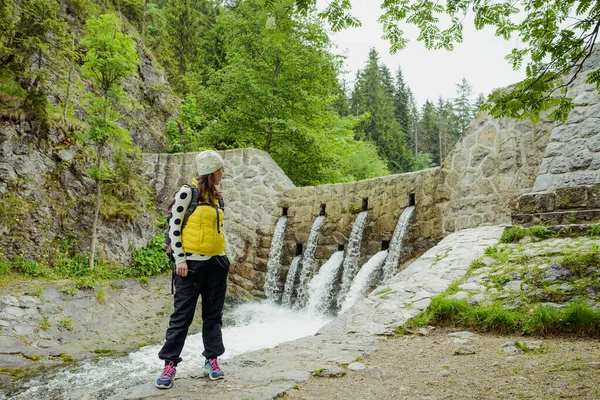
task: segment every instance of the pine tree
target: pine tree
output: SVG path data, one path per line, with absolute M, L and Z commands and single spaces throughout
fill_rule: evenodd
M 208 0 L 173 0 L 168 2 L 164 10 L 165 32 L 159 55 L 159 59 L 165 66 L 168 77 L 174 89 L 181 94 L 186 94 L 190 92 L 196 83 L 205 83 L 209 73 L 216 64 L 220 64 L 224 57 L 218 43 L 220 39 L 214 36 L 212 29 L 215 23 L 219 8 Z
M 396 75 L 396 83 L 394 93 L 394 101 L 395 115 L 397 120 L 400 124 L 404 133 L 409 137 L 410 127 L 410 120 L 408 98 L 408 87 L 405 85 L 401 68 L 399 66 Z
M 407 149 L 404 133 L 394 114 L 394 85 L 388 68 L 379 64 L 379 55 L 375 49 L 371 49 L 364 69 L 359 72 L 352 97 L 353 108 L 370 114 L 370 118 L 359 125 L 356 130 L 358 139 L 364 139 L 373 141 L 379 149 L 379 155 L 387 160 L 389 169 L 395 173 L 406 171 L 410 168 L 412 161 L 410 153 Z
M 440 163 L 444 160 L 449 151 L 454 144 L 457 136 L 457 130 L 455 129 L 456 123 L 455 125 L 456 118 L 454 114 L 453 106 L 451 102 L 444 99 L 440 96 L 438 100 L 436 108 L 438 131 L 438 148 Z
M 483 93 L 479 93 L 474 104 L 473 105 L 473 110 L 474 114 L 477 114 L 480 110 L 482 106 L 486 103 L 486 99 Z
M 472 91 L 472 87 L 464 77 L 460 83 L 456 84 L 457 96 L 454 100 L 454 108 L 456 113 L 459 132 L 462 135 L 473 118 L 473 109 L 471 103 Z
M 432 158 L 436 165 L 440 165 L 439 140 L 439 130 L 437 113 L 434 104 L 428 100 L 427 100 L 422 107 L 421 116 L 418 126 L 418 132 L 419 148 L 422 152 L 431 154 Z
M 408 125 L 408 129 L 410 133 L 407 136 L 407 142 L 409 143 L 410 147 L 409 147 L 414 156 L 416 157 L 419 151 L 418 131 L 419 119 L 420 117 L 419 112 L 414 95 L 411 90 L 407 85 L 406 89 L 407 107 Z
M 347 87 L 347 83 L 344 78 L 338 85 L 338 94 L 334 103 L 333 104 L 333 108 L 340 116 L 344 117 L 352 114 L 352 110 L 350 104 L 350 100 L 347 93 L 348 88 Z
M 27 91 L 27 95 L 21 107 L 39 124 L 39 132 L 45 133 L 48 125 L 46 105 L 47 105 L 47 84 L 50 74 L 53 70 L 61 72 L 61 68 L 52 64 L 62 62 L 64 58 L 62 53 L 70 47 L 67 32 L 67 24 L 60 16 L 60 2 L 56 0 L 23 0 L 18 9 L 14 4 L 8 4 L 3 0 L 0 4 L 0 30 L 2 34 L 0 41 L 0 67 L 8 68 L 23 88 Z M 16 21 L 9 21 L 5 18 L 13 15 L 17 16 Z

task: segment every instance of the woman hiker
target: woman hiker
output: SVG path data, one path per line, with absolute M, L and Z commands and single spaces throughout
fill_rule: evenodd
M 156 388 L 167 389 L 172 387 L 177 365 L 182 361 L 180 355 L 184 346 L 189 327 L 192 323 L 198 299 L 201 295 L 202 315 L 202 335 L 204 347 L 203 355 L 206 359 L 204 366 L 204 372 L 211 380 L 224 379 L 224 372 L 220 369 L 217 359 L 224 351 L 221 328 L 228 274 L 230 263 L 225 253 L 225 239 L 223 231 L 223 209 L 219 191 L 217 187 L 223 178 L 223 159 L 216 151 L 208 150 L 198 154 L 195 159 L 199 176 L 191 182 L 197 187 L 198 204 L 183 227 L 184 218 L 192 202 L 193 192 L 191 186 L 185 185 L 176 193 L 169 223 L 169 236 L 176 266 L 174 281 L 175 286 L 174 307 L 166 334 L 166 341 L 157 356 L 165 363 L 163 372 L 156 382 Z

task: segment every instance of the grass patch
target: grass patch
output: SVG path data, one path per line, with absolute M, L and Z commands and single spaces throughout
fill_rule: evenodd
M 596 223 L 589 225 L 589 232 L 590 236 L 594 236 L 595 237 L 600 236 L 600 222 L 598 223 Z
M 449 299 L 441 297 L 436 297 L 424 313 L 412 319 L 406 324 L 406 328 L 397 329 L 397 333 L 403 333 L 405 329 L 416 326 L 435 325 L 458 327 L 476 331 L 503 334 L 547 335 L 570 334 L 593 337 L 600 337 L 600 310 L 594 310 L 581 301 L 571 302 L 564 310 L 546 306 L 537 307 L 530 313 L 526 310 L 519 309 L 511 310 L 504 309 L 500 304 L 493 304 L 482 306 L 472 306 L 465 300 Z
M 100 304 L 105 304 L 105 292 L 103 288 L 101 287 L 99 288 L 98 289 L 96 295 L 97 299 Z
M 73 322 L 71 317 L 70 316 L 66 316 L 65 318 L 58 321 L 58 325 L 61 327 L 65 328 L 66 330 L 71 331 L 73 328 Z
M 114 350 L 108 349 L 95 349 L 93 352 L 96 354 L 109 354 L 114 352 Z
M 599 270 L 600 270 L 600 251 L 594 248 L 591 252 L 580 252 L 564 256 L 561 262 L 564 266 L 568 268 L 576 277 L 580 278 L 584 276 L 590 267 Z
M 539 240 L 547 239 L 553 236 L 569 236 L 569 233 L 565 232 L 564 234 L 560 233 L 555 234 L 550 232 L 548 228 L 544 226 L 536 226 L 529 228 L 524 228 L 520 226 L 513 226 L 509 227 L 506 227 L 500 239 L 500 243 L 514 243 L 520 241 L 523 237 L 529 236 Z

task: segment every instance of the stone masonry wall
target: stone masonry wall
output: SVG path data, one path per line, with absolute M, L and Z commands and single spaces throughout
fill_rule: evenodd
M 518 195 L 530 191 L 535 180 L 554 123 L 545 121 L 534 124 L 528 121 L 523 121 L 506 118 L 494 119 L 484 113 L 479 113 L 447 157 L 441 167 L 435 190 L 436 196 L 436 204 L 443 221 L 442 229 L 443 235 L 462 229 L 494 224 L 510 223 L 511 205 Z
M 405 250 L 403 260 L 415 251 L 424 250 L 440 238 L 440 216 L 436 211 L 432 194 L 435 184 L 436 168 L 422 171 L 365 180 L 351 183 L 322 185 L 315 187 L 303 187 L 288 189 L 280 199 L 280 206 L 288 208 L 288 221 L 282 258 L 282 265 L 289 265 L 296 252 L 297 244 L 301 244 L 305 250 L 313 221 L 321 213 L 321 205 L 325 204 L 325 220 L 321 228 L 315 258 L 322 264 L 338 249 L 338 245 L 347 245 L 355 217 L 362 208 L 366 198 L 368 214 L 361 247 L 361 261 L 365 262 L 367 258 L 381 250 L 382 241 L 390 241 L 401 212 L 409 206 L 411 195 L 414 195 L 415 210 L 413 213 L 411 227 L 404 242 Z
M 559 125 L 553 130 L 533 187 L 533 192 L 550 191 L 559 188 L 585 186 L 591 186 L 600 183 L 600 98 L 594 84 L 586 84 L 587 75 L 592 67 L 597 67 L 600 63 L 600 52 L 595 51 L 585 63 L 584 68 L 569 87 L 568 96 L 573 98 L 576 107 L 571 113 L 565 123 Z

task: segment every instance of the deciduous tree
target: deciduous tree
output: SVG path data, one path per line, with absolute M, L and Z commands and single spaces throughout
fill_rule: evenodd
M 93 145 L 95 152 L 95 161 L 88 171 L 96 183 L 95 204 L 91 237 L 89 264 L 90 269 L 94 269 L 94 260 L 97 241 L 97 228 L 100 208 L 102 189 L 102 182 L 109 178 L 110 174 L 104 164 L 107 146 L 112 144 L 118 147 L 124 147 L 131 143 L 131 138 L 127 130 L 119 126 L 118 122 L 121 116 L 116 108 L 123 104 L 126 96 L 123 90 L 122 83 L 123 79 L 136 73 L 138 60 L 133 40 L 122 32 L 119 18 L 112 14 L 105 14 L 87 21 L 85 36 L 81 39 L 86 51 L 82 72 L 85 77 L 90 78 L 94 91 L 89 97 L 88 116 L 87 120 L 88 128 L 85 134 L 87 141 Z
M 525 66 L 526 78 L 510 88 L 496 91 L 489 95 L 484 108 L 496 117 L 528 118 L 536 121 L 542 112 L 547 112 L 551 118 L 564 121 L 574 106 L 572 99 L 568 97 L 567 87 L 581 71 L 584 62 L 592 52 L 600 30 L 600 2 L 592 0 L 558 0 L 552 1 L 530 0 L 449 0 L 442 2 L 427 0 L 388 0 L 381 3 L 382 14 L 379 19 L 383 29 L 383 37 L 390 41 L 390 51 L 394 53 L 405 48 L 408 41 L 402 28 L 402 24 L 414 24 L 420 31 L 418 39 L 429 49 L 453 49 L 455 44 L 462 42 L 465 17 L 472 16 L 475 28 L 479 30 L 487 26 L 495 28 L 495 35 L 508 40 L 518 39 L 519 43 L 506 58 L 516 70 Z M 351 0 L 332 0 L 321 15 L 329 21 L 334 31 L 357 25 L 361 22 L 350 14 Z M 586 80 L 600 92 L 600 67 L 587 73 Z M 317 0 L 294 0 L 301 14 L 315 4 Z M 450 22 L 443 27 L 443 21 Z

